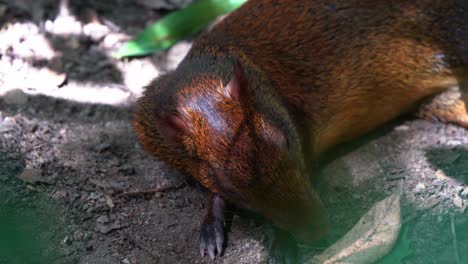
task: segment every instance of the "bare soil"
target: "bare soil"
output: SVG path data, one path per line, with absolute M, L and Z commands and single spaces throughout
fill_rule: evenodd
M 0 1 L 0 263 L 265 263 L 270 228 L 246 214 L 234 214 L 224 255 L 214 261 L 198 256 L 198 229 L 206 204 L 204 192 L 188 185 L 184 177 L 143 151 L 138 144 L 131 126 L 131 109 L 143 86 L 159 74 L 175 68 L 190 46 L 190 42 L 182 42 L 167 52 L 147 57 L 119 61 L 109 56 L 125 41 L 165 12 L 145 9 L 130 0 L 108 1 L 72 1 L 67 17 L 59 10 L 57 1 Z M 319 190 L 330 212 L 333 229 L 325 241 L 328 246 L 345 234 L 373 204 L 394 192 L 401 192 L 403 199 L 403 221 L 407 227 L 412 254 L 403 259 L 401 263 L 457 263 L 456 251 L 462 264 L 468 262 L 468 131 L 457 126 L 405 117 L 385 126 L 361 140 L 337 148 L 322 159 L 315 180 Z M 301 246 L 305 254 L 318 254 L 324 247 Z

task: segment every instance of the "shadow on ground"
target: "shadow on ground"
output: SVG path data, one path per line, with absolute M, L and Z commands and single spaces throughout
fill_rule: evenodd
M 451 147 L 453 148 L 444 147 L 442 148 L 429 148 L 426 152 L 426 156 L 429 162 L 437 169 L 441 170 L 449 177 L 457 181 L 461 184 L 468 184 L 468 148 L 462 147 Z

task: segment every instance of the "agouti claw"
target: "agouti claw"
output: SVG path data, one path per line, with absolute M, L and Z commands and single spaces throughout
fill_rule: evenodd
M 203 258 L 206 252 L 211 259 L 214 259 L 216 255 L 220 255 L 222 252 L 222 246 L 224 241 L 223 226 L 223 221 L 216 221 L 209 223 L 203 222 L 200 233 L 200 253 Z
M 221 255 L 224 239 L 224 202 L 222 198 L 218 195 L 211 194 L 209 202 L 210 202 L 207 213 L 203 222 L 201 226 L 200 233 L 200 253 L 203 258 L 206 252 L 211 259 L 214 259 L 216 255 Z

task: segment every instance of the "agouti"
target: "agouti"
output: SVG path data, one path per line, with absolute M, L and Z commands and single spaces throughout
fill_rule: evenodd
M 314 177 L 311 165 L 320 154 L 339 143 L 353 139 L 391 119 L 418 106 L 421 100 L 453 86 L 466 86 L 468 79 L 468 0 L 390 0 L 251 0 L 232 13 L 210 31 L 201 35 L 176 70 L 154 80 L 137 103 L 134 125 L 142 145 L 145 149 L 182 173 L 192 176 L 210 191 L 210 205 L 201 229 L 201 255 L 206 250 L 211 257 L 222 251 L 225 201 L 259 213 L 300 240 L 311 241 L 321 238 L 327 230 L 327 213 L 309 178 Z M 425 105 L 420 112 L 421 116 L 452 122 L 468 127 L 468 115 L 460 95 L 450 97 Z

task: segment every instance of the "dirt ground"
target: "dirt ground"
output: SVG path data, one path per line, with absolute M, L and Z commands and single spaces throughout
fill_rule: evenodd
M 269 227 L 246 215 L 234 215 L 225 253 L 214 261 L 198 256 L 198 229 L 206 204 L 204 193 L 186 184 L 184 177 L 142 151 L 138 144 L 130 123 L 132 105 L 146 83 L 163 72 L 173 69 L 190 47 L 190 42 L 182 42 L 167 52 L 147 57 L 119 61 L 110 56 L 121 44 L 164 13 L 141 7 L 131 0 L 107 1 L 71 1 L 71 8 L 59 8 L 58 1 L 0 1 L 0 263 L 248 263 L 263 263 L 266 259 Z M 468 131 L 460 127 L 406 117 L 389 124 L 364 139 L 339 147 L 324 158 L 317 173 L 319 190 L 331 214 L 332 230 L 325 242 L 331 244 L 347 232 L 374 203 L 394 192 L 402 192 L 403 222 L 407 229 L 411 252 L 401 263 L 458 263 L 468 263 Z M 322 248 L 301 248 L 307 254 L 318 254 Z

